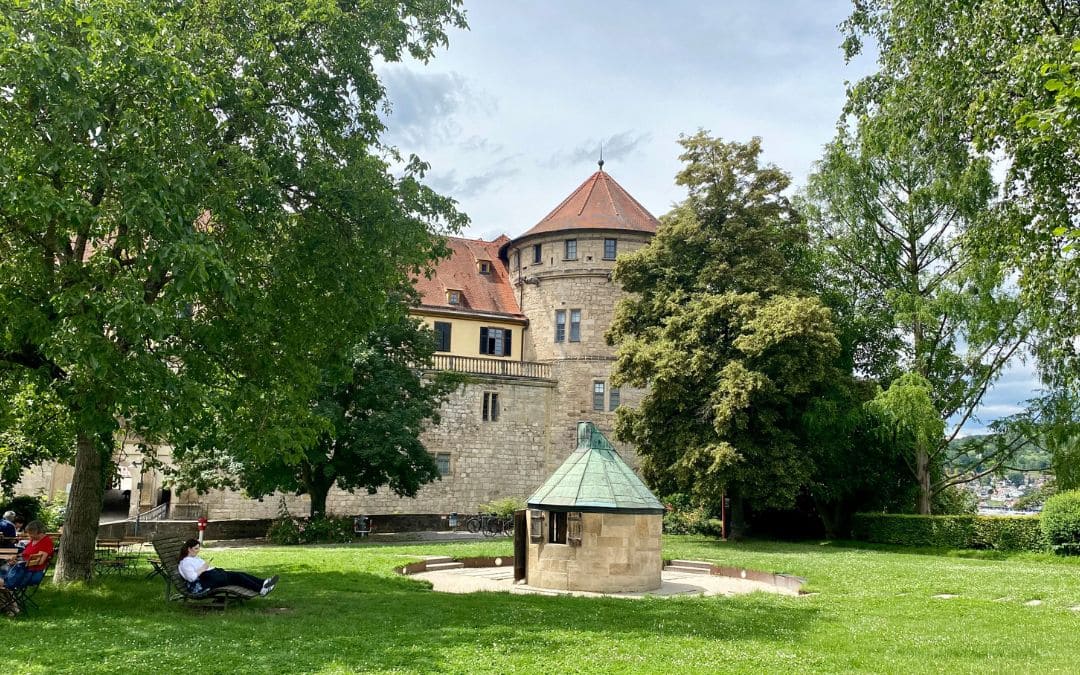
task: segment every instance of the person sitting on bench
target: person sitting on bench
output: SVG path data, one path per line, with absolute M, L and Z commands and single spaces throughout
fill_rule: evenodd
M 199 587 L 205 590 L 232 585 L 243 587 L 264 596 L 273 590 L 279 578 L 277 575 L 266 579 L 261 579 L 247 573 L 224 570 L 214 567 L 198 556 L 202 545 L 197 539 L 188 539 L 181 550 L 178 570 L 180 574 L 188 583 L 193 593 L 199 593 Z
M 29 539 L 22 552 L 23 561 L 17 561 L 17 556 L 10 560 L 10 566 L 0 583 L 0 587 L 14 589 L 39 583 L 43 577 L 50 557 L 54 551 L 54 545 L 51 539 L 45 532 L 45 527 L 42 522 L 35 520 L 27 524 L 25 531 Z

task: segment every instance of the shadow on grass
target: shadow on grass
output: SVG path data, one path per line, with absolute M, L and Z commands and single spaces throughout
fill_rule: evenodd
M 647 653 L 658 640 L 717 642 L 775 641 L 778 649 L 806 631 L 815 620 L 818 610 L 796 599 L 759 594 L 737 598 L 624 599 L 533 596 L 502 593 L 455 595 L 432 592 L 428 583 L 388 573 L 324 571 L 302 561 L 281 564 L 282 581 L 274 594 L 222 612 L 203 612 L 163 601 L 161 582 L 138 579 L 106 579 L 87 586 L 66 588 L 44 587 L 38 595 L 41 612 L 9 623 L 2 662 L 18 672 L 53 671 L 107 672 L 153 664 L 156 672 L 189 671 L 194 667 L 214 672 L 243 671 L 395 670 L 458 670 L 480 654 L 521 660 L 538 668 L 554 659 L 571 663 L 584 650 L 611 649 Z M 494 662 L 480 660 L 474 670 L 496 669 Z M 41 650 L 43 644 L 64 648 Z

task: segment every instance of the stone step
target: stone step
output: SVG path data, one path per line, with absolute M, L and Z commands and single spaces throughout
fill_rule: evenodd
M 674 566 L 699 568 L 710 571 L 713 565 L 713 563 L 705 561 L 681 560 L 676 559 L 669 561 L 669 564 Z
M 451 562 L 428 563 L 426 567 L 426 571 L 434 571 L 443 570 L 464 568 L 464 564 L 460 562 L 455 562 L 451 561 Z
M 667 565 L 662 569 L 667 572 L 675 572 L 692 574 L 709 575 L 711 570 L 705 568 L 688 566 L 674 565 Z
M 425 556 L 424 559 L 429 565 L 434 563 L 435 564 L 443 563 L 454 562 L 453 558 L 446 556 Z

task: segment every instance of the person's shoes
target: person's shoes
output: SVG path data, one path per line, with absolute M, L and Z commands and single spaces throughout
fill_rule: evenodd
M 262 588 L 260 591 L 260 596 L 265 596 L 271 592 L 274 588 L 279 579 L 279 575 L 275 575 L 265 580 Z

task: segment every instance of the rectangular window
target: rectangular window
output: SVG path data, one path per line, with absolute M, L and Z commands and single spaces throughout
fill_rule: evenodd
M 436 351 L 445 352 L 451 351 L 451 324 L 447 322 L 441 322 L 437 321 L 433 323 L 436 340 Z
M 483 396 L 482 421 L 497 421 L 499 416 L 499 397 L 497 392 L 484 392 Z
M 456 290 L 447 290 L 447 298 L 448 304 L 453 305 L 459 305 L 461 302 L 461 295 L 460 291 Z
M 534 244 L 533 247 L 533 264 L 542 264 L 542 244 Z
M 593 384 L 593 409 L 595 410 L 604 411 L 605 387 L 605 383 L 601 381 L 595 381 Z
M 615 260 L 617 253 L 617 239 L 605 239 L 604 244 L 603 259 L 608 260 Z
M 581 338 L 581 309 L 570 309 L 570 329 L 569 342 L 580 342 Z
M 614 411 L 619 406 L 620 402 L 620 388 L 612 386 L 609 391 L 609 411 Z
M 489 327 L 482 327 L 480 330 L 480 345 L 479 350 L 481 354 L 485 354 L 497 356 L 511 356 L 512 331 L 509 329 L 505 329 Z
M 440 476 L 448 476 L 450 473 L 450 453 L 435 453 L 435 460 L 437 467 Z
M 565 341 L 566 331 L 566 310 L 556 310 L 555 315 L 555 332 L 554 341 L 557 343 L 561 343 Z
M 564 257 L 565 260 L 577 260 L 577 243 L 576 239 L 569 239 L 564 242 L 565 246 Z
M 549 512 L 549 536 L 548 543 L 566 544 L 567 540 L 567 512 Z
M 479 261 L 478 265 L 479 273 L 483 275 L 490 275 L 492 271 L 491 263 L 488 261 Z

